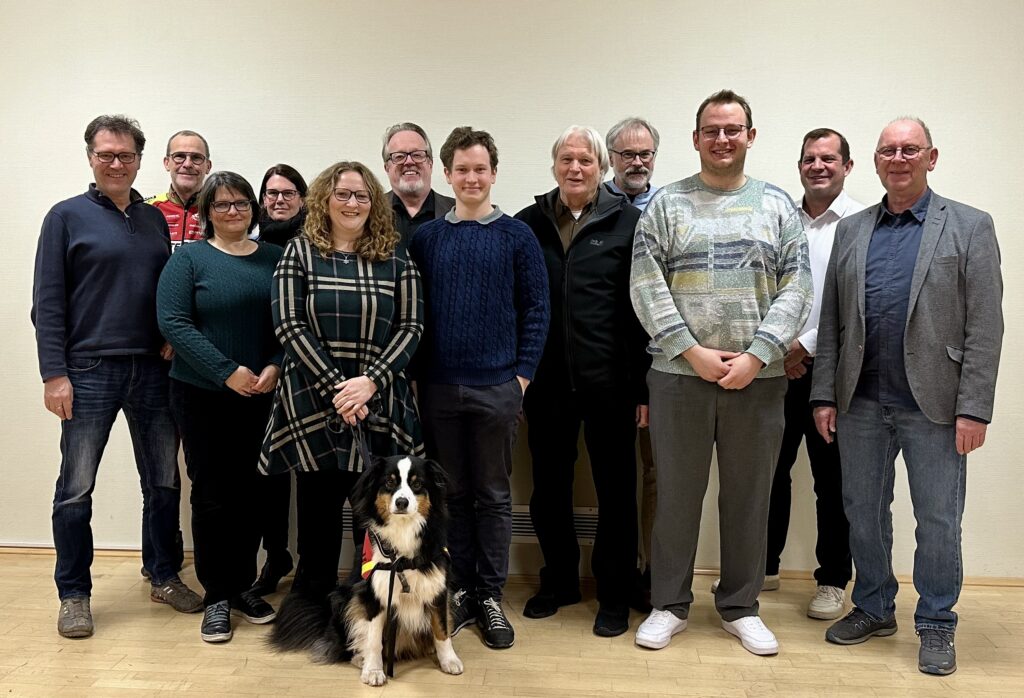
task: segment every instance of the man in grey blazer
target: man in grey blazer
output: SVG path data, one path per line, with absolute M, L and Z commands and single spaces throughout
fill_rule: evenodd
M 881 203 L 840 222 L 826 276 L 811 397 L 817 430 L 828 442 L 837 437 L 842 461 L 844 507 L 850 523 L 851 550 L 857 571 L 851 613 L 828 628 L 825 639 L 836 644 L 854 644 L 896 632 L 895 599 L 898 586 L 891 564 L 894 460 L 902 450 L 918 529 L 913 581 L 920 596 L 914 622 L 920 639 L 919 670 L 931 674 L 949 674 L 957 669 L 953 639 L 958 616 L 953 610 L 962 585 L 961 534 L 967 454 L 982 445 L 992 412 L 1002 335 L 1000 258 L 992 220 L 987 213 L 939 196 L 928 187 L 927 173 L 934 169 L 938 155 L 927 126 L 917 118 L 899 118 L 881 132 L 873 161 L 886 193 Z

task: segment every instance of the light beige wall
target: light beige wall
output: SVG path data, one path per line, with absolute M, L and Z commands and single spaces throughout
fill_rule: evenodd
M 885 121 L 909 112 L 927 119 L 941 154 L 931 181 L 938 192 L 992 212 L 1004 255 L 1006 342 L 994 422 L 985 448 L 970 458 L 963 566 L 967 575 L 1024 576 L 1022 485 L 1013 437 L 1024 411 L 1023 367 L 1011 349 L 1021 343 L 1022 224 L 1020 146 L 1023 4 L 1013 0 L 973 8 L 950 1 L 713 3 L 701 2 L 365 2 L 78 2 L 3 2 L 0 47 L 2 160 L 0 331 L 5 339 L 4 388 L 0 402 L 0 544 L 50 544 L 50 505 L 59 456 L 57 420 L 43 410 L 29 312 L 34 249 L 40 223 L 52 203 L 83 191 L 90 179 L 81 135 L 87 121 L 101 112 L 125 112 L 138 118 L 151 140 L 136 187 L 147 194 L 163 191 L 167 178 L 160 161 L 166 136 L 181 128 L 197 129 L 210 139 L 214 166 L 239 171 L 256 182 L 268 165 L 284 159 L 309 177 L 337 159 L 356 158 L 378 165 L 379 135 L 392 122 L 410 119 L 425 125 L 438 146 L 452 126 L 468 124 L 492 131 L 502 154 L 494 200 L 512 214 L 552 185 L 547 149 L 569 123 L 591 124 L 603 131 L 621 117 L 637 112 L 651 119 L 664 134 L 654 181 L 667 182 L 691 174 L 699 167 L 690 139 L 694 110 L 703 97 L 724 86 L 749 97 L 760 136 L 748 159 L 748 173 L 799 192 L 795 163 L 802 133 L 826 124 L 848 135 L 856 164 L 847 188 L 868 204 L 881 196 L 869 155 Z M 119 420 L 103 462 L 95 498 L 94 528 L 97 545 L 136 547 L 139 534 L 139 494 L 126 428 Z M 813 568 L 813 505 L 805 459 L 797 463 L 792 532 L 784 567 Z M 913 521 L 903 473 L 899 474 L 895 506 L 895 569 L 912 569 Z M 708 495 L 698 564 L 715 566 L 718 548 L 714 485 Z M 529 498 L 528 460 L 521 456 L 517 465 L 517 502 Z

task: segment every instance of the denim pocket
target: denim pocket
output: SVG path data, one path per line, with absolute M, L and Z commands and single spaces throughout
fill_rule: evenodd
M 66 367 L 69 372 L 80 373 L 92 370 L 99 366 L 102 361 L 102 357 L 97 357 L 93 358 L 68 359 L 66 363 Z

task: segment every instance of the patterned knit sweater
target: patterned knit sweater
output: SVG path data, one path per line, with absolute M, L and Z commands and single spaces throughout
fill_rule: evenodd
M 647 349 L 653 356 L 652 368 L 666 373 L 698 375 L 681 354 L 696 344 L 709 348 L 751 353 L 766 364 L 757 377 L 784 376 L 783 358 L 810 311 L 813 290 L 806 238 L 796 207 L 786 192 L 768 183 L 751 178 L 739 189 L 728 191 L 713 189 L 702 182 L 698 174 L 664 187 L 649 204 L 636 229 L 631 276 L 631 298 L 638 317 L 652 339 Z

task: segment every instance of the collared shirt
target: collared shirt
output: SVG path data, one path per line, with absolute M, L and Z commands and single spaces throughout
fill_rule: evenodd
M 399 245 L 406 247 L 420 225 L 435 218 L 435 197 L 432 189 L 428 194 L 421 207 L 415 216 L 410 216 L 405 205 L 393 190 L 390 194 L 392 209 L 393 209 L 395 226 L 401 237 Z
M 629 195 L 623 191 L 615 184 L 614 180 L 610 180 L 604 183 L 607 189 L 612 192 L 626 197 L 631 204 L 642 211 L 644 211 L 647 205 L 660 188 L 654 185 L 649 182 L 646 191 L 640 193 L 634 196 Z
M 856 392 L 886 406 L 918 409 L 910 387 L 904 363 L 904 338 L 912 279 L 932 191 L 928 188 L 924 195 L 909 209 L 897 215 L 890 212 L 885 198 L 868 247 L 865 268 L 865 346 L 862 370 Z
M 833 244 L 837 224 L 843 218 L 863 210 L 866 206 L 851 198 L 843 189 L 824 213 L 813 219 L 807 214 L 802 205 L 798 209 L 807 236 L 814 294 L 810 315 L 797 338 L 800 343 L 809 354 L 815 355 L 817 346 L 817 330 L 821 308 L 821 301 L 825 275 Z
M 554 211 L 561 241 L 563 247 L 563 251 L 567 251 L 575 237 L 589 219 L 593 211 L 596 198 L 596 194 L 594 199 L 586 204 L 577 217 L 562 200 L 561 196 L 556 197 Z

